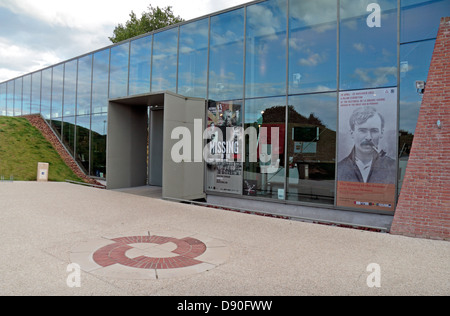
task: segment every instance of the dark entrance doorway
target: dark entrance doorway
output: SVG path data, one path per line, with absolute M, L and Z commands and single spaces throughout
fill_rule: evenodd
M 205 99 L 189 98 L 167 92 L 110 100 L 108 110 L 107 165 L 107 189 L 122 189 L 149 185 L 162 187 L 163 198 L 190 199 L 204 198 L 204 172 L 203 163 L 191 161 L 176 163 L 171 158 L 171 149 L 177 141 L 171 138 L 172 129 L 182 126 L 194 134 L 194 120 L 202 120 L 204 126 L 205 108 Z

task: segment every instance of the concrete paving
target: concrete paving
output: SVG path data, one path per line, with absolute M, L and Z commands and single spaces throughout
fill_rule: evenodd
M 189 205 L 115 191 L 109 191 L 64 183 L 0 182 L 0 295 L 91 295 L 220 296 L 298 296 L 345 295 L 450 295 L 450 242 L 409 238 L 387 234 L 313 224 L 219 210 L 200 206 Z M 184 242 L 202 244 L 206 246 L 191 256 L 204 263 L 209 262 L 209 268 L 187 273 L 177 273 L 161 278 L 141 278 L 139 274 L 119 277 L 116 264 L 97 274 L 84 266 L 78 279 L 74 278 L 72 267 L 78 252 L 94 252 L 101 247 L 109 247 L 114 237 L 167 235 L 181 249 Z M 143 253 L 152 255 L 175 251 L 176 246 L 170 243 L 148 244 L 143 239 L 138 242 L 127 242 L 138 257 Z M 224 250 L 215 253 L 209 251 L 218 245 Z M 158 246 L 162 249 L 140 249 L 141 246 Z M 79 287 L 69 287 L 71 281 L 78 280 Z M 131 252 L 122 252 L 122 259 L 132 256 Z M 112 258 L 116 253 L 110 252 Z

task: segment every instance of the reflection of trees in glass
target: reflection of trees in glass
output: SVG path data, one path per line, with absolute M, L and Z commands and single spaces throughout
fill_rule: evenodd
M 106 169 L 106 159 L 107 121 L 107 115 L 95 115 L 92 117 L 91 148 L 91 175 L 99 177 L 105 177 Z
M 409 156 L 411 149 L 414 137 L 414 134 L 404 130 L 400 130 L 399 133 L 400 137 L 399 138 L 399 150 L 400 148 L 399 156 L 400 158 L 405 156 Z

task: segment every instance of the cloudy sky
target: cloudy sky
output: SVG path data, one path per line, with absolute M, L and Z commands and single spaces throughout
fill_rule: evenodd
M 148 5 L 163 7 L 172 6 L 174 13 L 188 20 L 251 1 L 248 0 L 119 0 L 0 0 L 0 82 L 28 73 L 65 60 L 102 48 L 111 44 L 108 37 L 112 36 L 115 26 L 120 23 L 124 24 L 128 20 L 130 12 L 134 11 L 138 16 L 144 11 L 148 11 Z

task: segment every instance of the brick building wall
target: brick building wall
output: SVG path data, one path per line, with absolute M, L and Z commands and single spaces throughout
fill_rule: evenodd
M 450 240 L 450 17 L 442 18 L 435 46 L 417 126 L 401 193 L 391 229 L 392 234 L 435 239 Z M 438 127 L 438 119 L 442 125 Z

